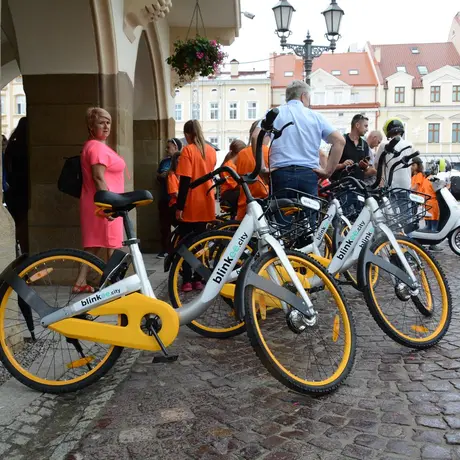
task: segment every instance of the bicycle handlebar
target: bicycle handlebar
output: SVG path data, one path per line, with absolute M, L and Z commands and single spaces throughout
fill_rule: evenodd
M 357 187 L 359 189 L 364 192 L 365 196 L 367 194 L 367 190 L 365 185 L 362 182 L 355 178 L 351 176 L 347 176 L 326 186 L 321 188 L 318 193 L 325 193 L 346 183 L 351 183 Z
M 273 127 L 274 122 L 279 114 L 279 110 L 275 108 L 267 112 L 265 119 L 262 120 L 260 133 L 258 134 L 255 154 L 256 164 L 254 170 L 249 174 L 241 176 L 234 170 L 232 168 L 225 166 L 220 167 L 213 171 L 197 179 L 190 184 L 190 188 L 195 188 L 205 183 L 210 180 L 215 176 L 224 172 L 228 173 L 238 184 L 248 183 L 252 183 L 258 180 L 258 178 L 262 165 L 263 154 L 262 150 L 264 137 L 268 133 L 273 133 L 275 139 L 279 138 L 287 127 L 294 123 L 290 122 L 285 125 L 279 130 Z

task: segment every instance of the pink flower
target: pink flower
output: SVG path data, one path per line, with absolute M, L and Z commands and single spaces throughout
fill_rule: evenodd
M 204 53 L 202 52 L 198 52 L 197 51 L 196 56 L 198 59 L 203 59 L 204 55 Z
M 189 68 L 188 67 L 187 64 L 184 64 L 183 67 L 185 69 Z
M 211 40 L 210 43 L 212 46 L 217 47 L 217 43 L 216 40 Z

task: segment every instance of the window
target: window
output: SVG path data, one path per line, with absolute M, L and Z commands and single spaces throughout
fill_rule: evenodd
M 337 105 L 342 103 L 342 92 L 334 92 L 334 104 L 336 104 Z
M 359 75 L 359 70 L 357 69 L 350 69 L 349 71 L 349 75 Z
M 232 120 L 237 120 L 238 118 L 238 102 L 230 102 L 229 105 L 229 119 Z
M 215 146 L 215 147 L 219 147 L 218 144 L 218 137 L 209 137 L 209 142 Z
M 413 47 L 411 50 L 412 54 L 419 54 L 420 52 L 418 48 L 417 47 Z
M 341 71 L 339 70 L 332 70 L 331 73 L 332 75 L 337 76 L 341 75 Z
M 15 83 L 19 83 L 21 84 L 23 83 L 23 79 L 22 76 L 19 76 L 15 78 L 14 81 Z
M 255 88 L 249 88 L 249 92 L 255 92 Z
M 16 114 L 21 115 L 25 115 L 26 113 L 26 100 L 25 95 L 17 95 L 16 98 Z
M 1 113 L 2 115 L 6 114 L 6 99 L 4 95 L 1 95 Z
M 183 119 L 182 103 L 177 103 L 179 104 L 175 104 L 175 120 L 178 121 L 182 121 Z
M 344 115 L 344 113 L 343 112 L 339 112 L 338 115 L 339 117 L 343 117 Z
M 404 103 L 405 101 L 405 87 L 395 87 L 395 103 Z
M 211 102 L 210 105 L 210 119 L 213 120 L 219 120 L 220 118 L 219 102 Z
M 429 123 L 428 128 L 428 143 L 439 143 L 440 135 L 440 124 L 438 123 Z
M 237 137 L 229 137 L 228 140 L 228 144 L 230 147 L 230 144 L 234 141 L 238 139 Z
M 431 90 L 430 99 L 431 102 L 440 102 L 441 87 L 439 86 L 431 86 Z
M 201 116 L 200 104 L 198 103 L 192 103 L 192 112 L 191 110 L 192 119 L 200 120 Z
M 358 103 L 359 101 L 359 92 L 352 92 L 351 95 L 351 103 Z
M 316 92 L 318 93 L 314 93 L 315 106 L 316 105 L 325 105 L 325 92 Z
M 452 128 L 452 143 L 460 143 L 460 123 L 453 123 Z
M 235 93 L 236 91 L 236 89 L 235 88 L 231 88 L 229 91 L 231 92 L 229 93 Z
M 285 71 L 284 74 L 285 77 L 293 77 L 294 73 L 293 71 Z
M 180 93 L 180 91 L 177 87 L 175 90 L 175 95 L 179 95 Z
M 418 72 L 419 70 L 420 75 L 426 75 L 428 74 L 428 70 L 426 66 L 418 65 L 420 66 L 416 66 L 418 67 Z
M 455 102 L 460 102 L 460 86 L 453 86 L 453 94 L 452 101 Z
M 213 88 L 211 91 L 212 93 L 216 93 L 217 92 L 217 88 Z
M 404 66 L 397 66 L 397 72 L 406 72 L 406 67 Z
M 253 120 L 257 119 L 257 102 L 248 102 L 247 105 L 247 117 L 249 120 Z

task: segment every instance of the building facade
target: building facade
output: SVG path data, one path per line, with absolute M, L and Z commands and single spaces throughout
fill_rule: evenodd
M 210 78 L 202 78 L 175 91 L 174 101 L 175 105 L 176 137 L 183 138 L 183 127 L 185 122 L 190 119 L 196 119 L 200 121 L 206 140 L 218 148 L 218 165 L 222 161 L 228 151 L 230 143 L 237 138 L 247 142 L 249 138 L 249 130 L 253 122 L 261 118 L 271 106 L 270 87 L 270 80 L 267 71 L 239 71 L 238 62 L 234 60 L 231 64 L 231 71 L 222 73 L 216 77 Z
M 406 138 L 428 159 L 447 158 L 459 168 L 460 162 L 460 12 L 453 20 L 448 43 L 422 43 L 387 45 L 375 45 L 367 44 L 366 49 L 375 67 L 379 79 L 380 117 L 382 121 L 392 117 L 399 117 L 406 126 Z
M 379 104 L 378 81 L 368 54 L 364 52 L 325 54 L 313 61 L 313 70 L 310 78 L 312 89 L 311 107 L 321 113 L 342 133 L 349 132 L 352 118 L 356 113 L 361 113 L 368 117 L 370 129 L 374 129 L 378 124 Z M 273 53 L 271 57 L 270 73 L 272 82 L 272 103 L 274 107 L 285 102 L 285 88 L 293 79 L 304 80 L 303 60 L 294 54 L 279 54 Z
M 11 82 L 1 89 L 1 120 L 2 118 L 1 131 L 8 139 L 15 128 L 20 118 L 26 116 L 26 98 L 22 82 L 22 76 L 16 76 Z

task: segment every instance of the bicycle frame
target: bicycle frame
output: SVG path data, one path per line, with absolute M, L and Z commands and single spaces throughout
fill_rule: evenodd
M 262 207 L 256 201 L 248 203 L 246 215 L 215 268 L 211 273 L 204 289 L 199 297 L 176 311 L 181 325 L 187 324 L 199 317 L 219 294 L 222 288 L 230 279 L 234 268 L 255 232 L 259 236 L 261 247 L 271 247 L 280 259 L 282 265 L 300 294 L 300 298 L 279 285 L 276 277 L 272 276 L 272 283 L 266 279 L 256 275 L 252 279 L 253 285 L 285 301 L 310 318 L 314 317 L 316 313 L 310 300 L 288 259 L 281 244 L 269 233 L 269 226 L 263 214 Z M 85 313 L 111 301 L 118 299 L 123 296 L 139 291 L 147 297 L 156 298 L 147 275 L 144 262 L 137 241 L 129 245 L 135 269 L 135 274 L 57 311 L 50 312 L 42 317 L 41 324 L 46 327 L 61 320 Z

